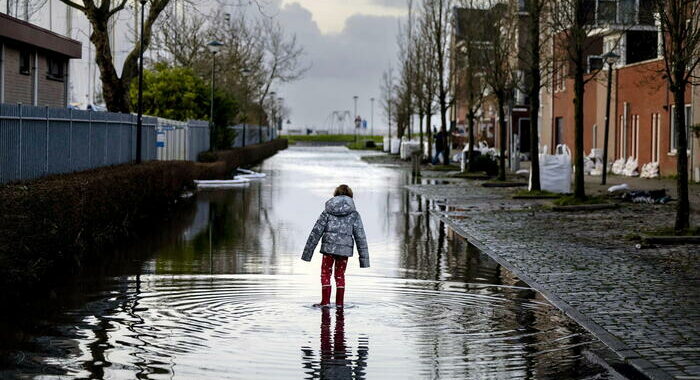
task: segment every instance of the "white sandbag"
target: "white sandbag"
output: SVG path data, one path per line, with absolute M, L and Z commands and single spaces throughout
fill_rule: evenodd
M 621 175 L 625 167 L 626 160 L 624 158 L 620 158 L 614 162 L 611 168 L 612 173 L 617 175 Z
M 400 148 L 400 158 L 403 160 L 409 160 L 414 152 L 420 152 L 420 143 L 415 141 L 402 141 Z
M 539 153 L 540 181 L 541 190 L 559 193 L 571 193 L 571 178 L 572 174 L 571 157 L 571 153 L 569 149 L 566 145 L 558 145 L 556 149 L 556 154 L 552 155 L 545 153 Z M 530 189 L 532 189 L 532 179 L 530 175 Z
M 632 157 L 629 157 L 622 172 L 622 175 L 629 176 L 638 176 L 639 174 L 637 170 L 638 166 L 637 160 Z
M 601 161 L 597 161 L 599 162 L 596 162 L 594 169 L 591 170 L 590 175 L 595 176 L 601 176 L 603 171 L 603 164 Z
M 400 149 L 401 141 L 399 138 L 392 138 L 391 140 L 390 149 L 390 153 L 393 154 L 398 154 L 400 153 Z
M 391 140 L 388 136 L 384 136 L 383 139 L 383 151 L 385 152 L 389 152 L 391 147 Z
M 659 163 L 657 162 L 650 162 L 644 165 L 643 165 L 640 173 L 640 177 L 645 178 L 655 178 L 659 177 Z
M 622 184 L 610 186 L 607 191 L 609 192 L 613 192 L 625 190 L 629 189 L 629 188 L 628 184 L 624 183 Z
M 584 174 L 589 174 L 595 169 L 595 165 L 594 161 L 590 158 L 588 157 L 584 157 Z

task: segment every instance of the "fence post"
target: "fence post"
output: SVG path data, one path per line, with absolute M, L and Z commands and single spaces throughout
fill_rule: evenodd
M 19 154 L 18 164 L 19 170 L 19 180 L 23 179 L 22 172 L 22 145 L 23 147 L 22 140 L 23 123 L 22 118 L 22 104 L 18 102 L 19 129 L 19 140 L 18 138 L 19 144 L 18 150 Z
M 72 144 L 73 124 L 73 108 L 69 109 L 69 167 L 72 171 L 74 169 L 72 159 Z
M 46 139 L 45 160 L 45 174 L 46 176 L 49 172 L 49 120 L 49 107 L 45 105 L 46 125 Z
M 92 111 L 88 111 L 89 116 L 88 131 L 88 168 L 92 168 L 91 154 L 92 138 L 91 132 L 92 130 Z

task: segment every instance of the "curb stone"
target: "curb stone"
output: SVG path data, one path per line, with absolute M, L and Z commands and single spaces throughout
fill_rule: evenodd
M 603 328 L 540 284 L 531 277 L 503 258 L 484 243 L 477 239 L 441 212 L 437 210 L 430 210 L 431 214 L 443 222 L 477 248 L 513 273 L 530 286 L 538 291 L 551 303 L 595 336 L 624 360 L 652 380 L 670 380 L 675 379 L 653 363 L 643 358 L 639 354 Z

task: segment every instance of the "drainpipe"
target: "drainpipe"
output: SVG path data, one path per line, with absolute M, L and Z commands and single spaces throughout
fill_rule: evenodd
M 34 76 L 33 81 L 32 98 L 32 104 L 35 106 L 39 105 L 38 104 L 38 79 L 39 75 L 38 66 L 38 51 L 34 50 L 34 63 L 33 72 Z

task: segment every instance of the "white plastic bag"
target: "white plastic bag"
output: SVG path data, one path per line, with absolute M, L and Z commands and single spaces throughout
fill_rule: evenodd
M 401 141 L 399 138 L 392 138 L 391 141 L 391 146 L 390 153 L 393 154 L 398 154 L 400 153 L 400 149 Z
M 566 145 L 558 145 L 555 150 L 556 154 L 552 155 L 546 153 L 539 153 L 540 180 L 540 185 L 542 190 L 557 193 L 571 193 L 571 187 L 572 168 L 571 163 L 571 153 L 569 149 Z M 532 182 L 530 178 L 530 188 L 532 188 Z
M 624 168 L 622 172 L 622 175 L 629 176 L 638 176 L 639 174 L 637 170 L 638 166 L 638 162 L 635 158 L 631 156 L 627 161 Z
M 383 139 L 383 151 L 385 152 L 389 152 L 391 147 L 391 140 L 388 136 L 384 136 Z

